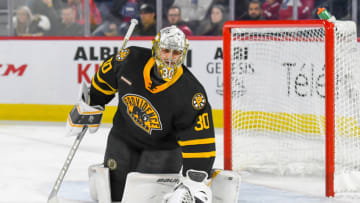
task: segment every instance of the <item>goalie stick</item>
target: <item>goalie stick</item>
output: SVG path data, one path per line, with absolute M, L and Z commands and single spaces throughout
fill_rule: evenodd
M 83 138 L 88 128 L 86 125 L 82 130 L 77 136 L 66 159 L 66 160 L 62 167 L 50 194 L 48 198 L 48 203 L 57 203 L 59 202 L 57 196 L 58 192 L 60 188 L 66 173 L 79 146 L 81 141 Z M 122 50 L 124 49 L 135 27 L 138 23 L 137 19 L 132 19 L 129 27 L 125 36 L 122 44 L 121 49 Z
M 85 134 L 87 130 L 87 126 L 85 126 L 76 138 L 67 157 L 65 162 L 61 170 L 50 194 L 48 198 L 48 203 L 58 203 L 57 194 L 63 181 L 64 177 L 77 150 L 81 141 Z
M 133 31 L 135 27 L 138 23 L 138 20 L 137 19 L 133 19 L 132 18 L 131 23 L 125 36 L 123 42 L 121 49 L 122 50 L 124 49 L 129 39 L 132 34 Z

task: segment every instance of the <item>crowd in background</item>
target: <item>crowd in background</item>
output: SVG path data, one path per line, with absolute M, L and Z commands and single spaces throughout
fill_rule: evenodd
M 229 0 L 162 0 L 162 16 L 157 16 L 156 7 L 156 0 L 14 0 L 15 3 L 14 14 L 12 18 L 13 30 L 12 34 L 16 36 L 84 36 L 86 29 L 86 18 L 89 22 L 90 36 L 124 36 L 128 28 L 131 19 L 135 18 L 139 20 L 139 24 L 134 31 L 133 36 L 154 36 L 157 32 L 157 21 L 161 18 L 161 27 L 172 25 L 176 25 L 188 36 L 194 35 L 207 36 L 218 36 L 222 35 L 222 28 L 224 23 L 228 20 L 232 20 L 230 14 Z M 234 17 L 235 20 L 279 20 L 294 19 L 293 10 L 294 0 L 235 0 Z M 318 7 L 326 7 L 338 19 L 351 20 L 351 0 L 298 0 L 297 5 L 297 15 L 295 18 L 300 20 L 309 19 L 317 19 L 316 11 Z M 0 0 L 0 7 L 5 7 L 9 0 Z M 89 2 L 88 10 L 85 5 L 85 1 Z M 89 12 L 89 18 L 84 14 Z

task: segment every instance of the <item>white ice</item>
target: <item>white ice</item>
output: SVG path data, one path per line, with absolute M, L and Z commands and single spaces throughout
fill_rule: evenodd
M 75 137 L 66 137 L 65 123 L 46 123 L 12 122 L 1 121 L 0 127 L 0 203 L 45 203 L 61 168 L 68 154 Z M 242 182 L 240 190 L 239 203 L 337 203 L 360 202 L 360 199 L 344 197 L 325 198 L 321 186 L 320 181 L 315 178 L 303 178 L 306 179 L 297 183 L 297 178 L 284 179 L 264 176 L 244 172 L 242 174 Z M 102 125 L 100 130 L 94 134 L 87 133 L 82 141 L 66 175 L 58 195 L 62 198 L 75 200 L 79 202 L 92 202 L 89 194 L 88 183 L 88 166 L 94 164 L 102 162 L 106 144 L 106 139 L 111 125 Z M 215 168 L 223 168 L 223 144 L 222 140 L 223 136 L 221 129 L 216 129 L 217 153 L 217 158 L 215 164 Z

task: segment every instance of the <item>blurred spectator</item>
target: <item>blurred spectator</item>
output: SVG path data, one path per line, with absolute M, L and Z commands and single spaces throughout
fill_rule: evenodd
M 247 14 L 248 10 L 249 0 L 241 0 L 239 1 L 235 1 L 235 20 L 241 20 L 241 18 L 242 18 Z
M 261 3 L 259 0 L 252 0 L 249 4 L 247 13 L 242 17 L 239 19 L 244 20 L 263 20 L 264 18 L 262 14 Z
M 212 0 L 211 5 L 211 7 L 215 5 L 222 5 L 224 7 L 225 11 L 227 11 L 229 6 L 229 2 L 230 4 L 229 0 Z
M 75 13 L 72 7 L 66 7 L 62 9 L 61 14 L 61 20 L 62 18 L 61 26 L 59 26 L 56 32 L 59 36 L 84 36 L 84 26 L 77 23 Z
M 210 18 L 206 19 L 200 23 L 199 27 L 197 31 L 197 35 L 214 36 L 218 36 L 222 35 L 222 32 L 223 26 L 226 20 L 224 17 L 224 9 L 222 5 L 213 5 L 211 9 L 211 13 Z
M 28 3 L 29 7 L 33 14 L 38 14 L 46 16 L 50 21 L 51 25 L 51 29 L 50 30 L 49 35 L 53 35 L 56 34 L 53 29 L 59 25 L 60 21 L 60 17 L 61 1 L 55 0 L 30 0 Z M 53 4 L 56 2 L 57 2 L 55 5 Z M 55 6 L 56 4 L 56 8 Z
M 167 15 L 168 23 L 164 27 L 168 26 L 175 25 L 181 30 L 183 31 L 186 36 L 190 36 L 193 35 L 193 34 L 190 28 L 186 25 L 184 21 L 182 21 L 181 16 L 181 11 L 180 7 L 176 6 L 171 6 L 173 7 L 170 7 L 167 13 Z
M 129 26 L 131 18 L 140 19 L 139 12 L 139 5 L 147 4 L 150 5 L 155 5 L 157 0 L 94 0 L 98 6 L 99 10 L 100 10 L 103 21 L 101 25 L 96 28 L 92 35 L 97 36 L 114 36 L 118 35 L 121 36 L 125 35 Z M 173 5 L 174 0 L 167 0 L 162 2 L 162 8 L 163 22 L 167 22 L 167 13 L 168 9 Z M 156 9 L 154 6 L 154 12 L 156 15 Z
M 352 3 L 351 1 L 337 0 L 333 0 L 331 1 L 332 7 L 331 5 L 332 9 L 330 12 L 337 18 L 335 19 L 344 20 L 352 20 L 352 15 L 351 17 L 352 11 Z M 359 13 L 360 11 L 358 10 L 357 12 Z M 358 4 L 359 6 L 359 3 Z
M 43 3 L 47 4 L 48 7 L 51 7 L 55 9 L 58 14 L 60 13 L 62 8 L 66 5 L 68 0 L 26 0 L 29 8 L 34 8 L 36 9 L 35 6 L 39 2 L 43 2 Z M 35 11 L 37 10 L 33 10 L 33 12 L 37 12 Z M 36 4 L 34 5 L 32 4 Z
M 275 20 L 279 19 L 279 13 L 281 4 L 281 0 L 266 0 L 263 5 L 263 15 L 265 19 L 270 20 Z
M 154 7 L 148 4 L 142 4 L 139 9 L 140 11 L 140 21 L 139 25 L 135 27 L 133 34 L 135 36 L 155 36 L 156 34 L 156 23 L 155 12 Z
M 174 5 L 174 0 L 164 0 L 160 1 L 162 2 L 162 18 L 163 22 L 166 22 L 167 20 L 167 12 L 172 5 Z M 138 4 L 141 5 L 143 4 L 156 5 L 156 0 L 138 0 Z M 155 14 L 157 11 L 156 6 L 155 8 L 154 6 Z
M 182 16 L 181 16 L 183 20 L 184 21 L 188 23 L 190 21 L 201 21 L 205 19 L 206 13 L 210 7 L 211 3 L 211 1 L 209 0 L 175 0 L 174 3 L 174 5 L 176 5 L 180 7 L 182 11 Z
M 212 1 L 207 11 L 206 16 L 207 17 L 209 17 L 211 14 L 211 8 L 215 5 L 222 5 L 224 8 L 224 13 L 227 19 L 229 19 L 229 11 L 230 13 L 229 6 L 229 2 L 230 4 L 229 0 L 212 0 Z
M 105 21 L 99 26 L 98 26 L 92 34 L 94 36 L 119 36 L 121 35 L 119 31 L 119 26 L 120 26 L 122 22 L 116 23 L 118 22 Z M 126 24 L 125 26 L 127 26 Z
M 117 0 L 119 1 L 113 0 L 93 0 L 95 4 L 99 11 L 100 15 L 102 18 L 103 21 L 104 19 L 109 14 L 110 10 L 115 2 L 124 2 L 124 0 Z
M 74 10 L 77 23 L 81 24 L 82 26 L 85 22 L 85 4 L 84 6 L 85 0 L 68 0 L 68 6 L 72 7 Z M 100 13 L 96 6 L 96 4 L 92 1 L 94 0 L 88 0 L 90 5 L 90 18 L 91 30 L 93 31 L 97 26 L 101 24 L 102 20 Z
M 14 30 L 15 36 L 42 36 L 46 35 L 45 33 L 49 31 L 51 27 L 51 25 L 49 19 L 45 16 L 37 14 L 38 15 L 32 15 L 32 13 L 30 9 L 26 6 L 22 6 L 17 9 L 16 16 L 14 16 L 13 20 Z
M 298 18 L 299 20 L 304 19 L 312 19 L 312 14 L 314 7 L 314 0 L 299 0 L 297 5 L 298 7 Z M 283 0 L 280 8 L 279 15 L 279 19 L 284 20 L 289 19 L 293 19 L 293 9 L 294 1 L 292 0 Z
M 161 0 L 162 6 L 162 14 L 163 22 L 166 22 L 167 18 L 167 12 L 169 8 L 173 5 L 174 0 Z M 138 5 L 148 4 L 149 5 L 153 5 L 154 7 L 154 11 L 156 15 L 157 10 L 156 5 L 156 0 L 137 0 Z
M 110 6 L 108 9 L 107 15 L 103 16 L 103 23 L 95 29 L 95 30 L 92 34 L 92 35 L 97 36 L 118 36 L 125 35 L 131 19 L 134 18 L 138 18 L 138 4 L 137 0 L 113 0 L 111 4 L 106 3 L 108 4 L 106 5 Z M 104 6 L 101 7 L 104 9 Z
M 138 18 L 138 9 L 137 11 L 138 4 L 137 0 L 127 0 L 127 1 L 123 6 L 121 10 L 121 16 L 123 17 L 122 21 L 129 22 L 130 22 L 132 18 Z

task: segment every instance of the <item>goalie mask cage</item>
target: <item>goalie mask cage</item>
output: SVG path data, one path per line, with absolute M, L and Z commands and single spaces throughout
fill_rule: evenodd
M 228 170 L 241 171 L 250 171 L 282 175 L 310 175 L 323 176 L 325 180 L 325 196 L 331 196 L 348 193 L 357 195 L 360 191 L 360 79 L 357 52 L 357 43 L 356 26 L 354 22 L 346 21 L 307 20 L 305 21 L 230 21 L 225 24 L 223 29 L 224 101 L 224 168 Z

